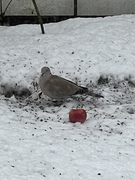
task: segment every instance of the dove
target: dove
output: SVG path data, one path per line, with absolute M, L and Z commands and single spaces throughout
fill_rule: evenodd
M 53 75 L 51 72 L 49 67 L 43 67 L 41 70 L 41 75 L 39 79 L 39 85 L 41 90 L 43 94 L 51 98 L 52 99 L 60 100 L 61 99 L 65 99 L 73 96 L 74 95 L 81 94 L 85 94 L 96 97 L 100 98 L 101 96 L 103 99 L 103 96 L 89 91 L 87 87 L 78 86 L 78 85 L 71 81 L 56 75 Z

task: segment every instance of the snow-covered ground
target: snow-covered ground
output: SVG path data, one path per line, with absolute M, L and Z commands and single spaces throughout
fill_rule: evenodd
M 0 179 L 5 180 L 41 180 L 45 179 L 50 180 L 115 180 L 135 180 L 135 15 L 122 15 L 122 16 L 99 18 L 84 18 L 70 19 L 64 22 L 45 24 L 46 35 L 41 35 L 39 25 L 21 25 L 9 27 L 0 27 Z M 66 100 L 63 104 L 56 106 L 51 100 L 44 96 L 38 100 L 37 86 L 40 74 L 40 71 L 43 66 L 47 66 L 51 68 L 52 73 L 71 80 L 80 85 L 86 86 L 91 90 L 104 96 L 104 98 L 97 99 L 86 96 L 78 97 L 79 100 L 70 99 Z M 79 123 L 73 124 L 69 122 L 68 112 L 73 108 L 84 108 L 87 112 L 87 121 L 82 124 Z M 30 97 L 26 97 L 33 92 L 35 92 Z

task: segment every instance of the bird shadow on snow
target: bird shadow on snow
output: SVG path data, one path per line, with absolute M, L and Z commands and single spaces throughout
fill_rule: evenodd
M 99 92 L 103 94 L 104 98 L 99 98 L 93 97 L 86 95 L 78 95 L 71 98 L 69 98 L 63 101 L 53 101 L 50 99 L 44 96 L 39 96 L 39 93 L 37 89 L 34 94 L 32 91 L 26 88 L 22 87 L 14 86 L 14 87 L 7 84 L 3 85 L 1 85 L 1 88 L 3 88 L 3 94 L 5 98 L 9 101 L 10 101 L 14 95 L 15 101 L 12 102 L 12 105 L 18 106 L 20 108 L 32 107 L 33 111 L 38 109 L 44 112 L 49 113 L 56 113 L 62 109 L 82 108 L 85 108 L 87 111 L 97 109 L 104 111 L 106 111 L 106 108 L 112 105 L 113 106 L 122 106 L 124 110 L 125 110 L 130 114 L 134 114 L 135 110 L 134 101 L 135 103 L 135 86 L 134 82 L 132 82 L 130 78 L 119 81 L 117 81 L 112 77 L 108 76 L 104 77 L 101 76 L 98 81 L 97 84 L 92 86 L 91 88 L 92 88 L 94 92 Z
M 49 113 L 57 113 L 57 112 L 62 110 L 63 109 L 69 109 L 67 110 L 74 108 L 83 108 L 87 106 L 88 107 L 91 109 L 96 107 L 97 106 L 97 102 L 98 100 L 94 98 L 90 98 L 87 96 L 74 96 L 74 97 L 63 100 L 58 100 L 60 101 L 53 100 L 43 95 L 39 98 L 38 96 L 35 100 L 35 98 L 31 96 L 27 98 L 24 100 L 19 100 L 18 103 L 23 107 L 27 106 L 31 106 L 35 107 L 44 112 Z
M 55 102 L 43 95 L 40 95 L 38 89 L 34 91 L 34 93 L 30 90 L 26 88 L 26 92 L 24 91 L 24 87 L 15 88 L 11 88 L 15 94 L 9 93 L 10 97 L 4 97 L 7 95 L 6 90 L 4 95 L 0 96 L 1 100 L 3 98 L 7 105 L 9 110 L 14 113 L 17 118 L 17 120 L 22 122 L 26 124 L 47 123 L 60 123 L 63 127 L 63 124 L 69 124 L 69 118 L 67 118 L 70 110 L 73 108 L 81 108 L 85 109 L 87 113 L 87 117 L 85 125 L 83 127 L 89 130 L 89 123 L 92 128 L 90 131 L 96 136 L 102 132 L 103 133 L 108 136 L 111 136 L 115 134 L 121 135 L 127 126 L 128 122 L 134 118 L 135 110 L 135 84 L 130 79 L 126 79 L 119 81 L 117 81 L 111 77 L 101 77 L 96 85 L 92 85 L 91 88 L 94 92 L 98 92 L 102 94 L 105 98 L 99 98 L 93 97 L 86 95 L 78 95 L 72 98 L 67 99 L 64 101 Z M 80 128 L 80 124 L 75 124 L 71 127 L 74 127 Z M 9 88 L 7 88 L 9 92 Z M 24 92 L 26 93 L 19 93 Z

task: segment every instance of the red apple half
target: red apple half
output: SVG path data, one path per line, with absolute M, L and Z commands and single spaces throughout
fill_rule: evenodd
M 69 113 L 69 119 L 71 123 L 75 123 L 78 122 L 82 123 L 85 122 L 86 118 L 87 118 L 87 114 L 85 110 L 83 109 L 71 109 L 71 111 Z

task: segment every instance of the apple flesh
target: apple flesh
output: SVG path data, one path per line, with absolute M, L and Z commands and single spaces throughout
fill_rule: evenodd
M 69 119 L 71 123 L 75 123 L 78 122 L 82 123 L 85 122 L 86 118 L 87 118 L 87 114 L 85 110 L 83 109 L 72 109 L 69 113 Z

